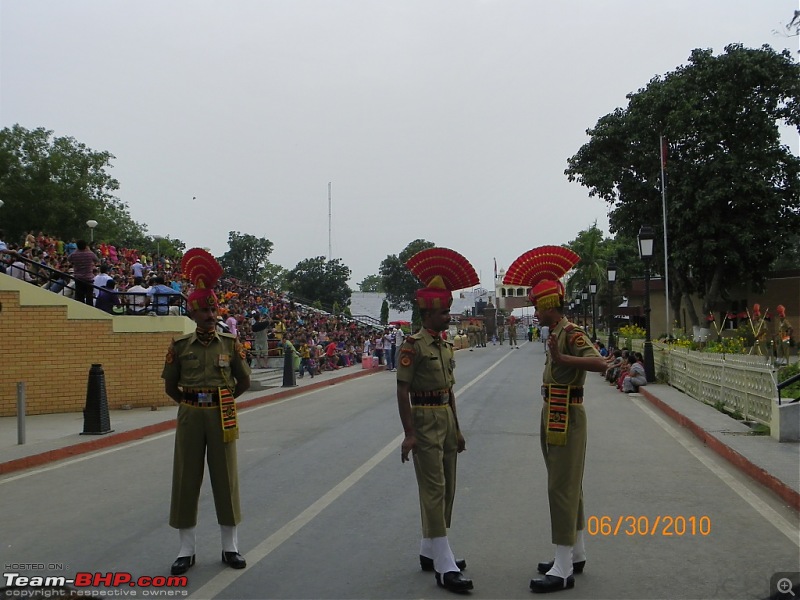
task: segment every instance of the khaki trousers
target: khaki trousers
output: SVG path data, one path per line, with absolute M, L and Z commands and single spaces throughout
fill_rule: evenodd
M 423 538 L 445 537 L 450 526 L 456 484 L 457 440 L 455 421 L 449 405 L 438 407 L 412 407 L 416 443 L 413 458 L 419 491 Z
M 569 413 L 567 443 L 563 446 L 546 445 L 546 434 L 547 404 L 542 409 L 542 418 L 540 431 L 541 445 L 548 476 L 548 493 L 551 522 L 552 543 L 557 545 L 572 546 L 576 544 L 577 530 L 584 530 L 584 516 L 582 490 L 582 482 L 584 470 L 587 434 L 587 419 L 583 406 L 571 404 L 568 409 Z
M 204 460 L 207 459 L 218 523 L 227 526 L 237 525 L 241 520 L 239 498 L 236 441 L 225 443 L 223 439 L 220 410 L 220 406 L 206 407 L 196 407 L 181 403 L 178 410 L 174 455 L 171 506 L 169 525 L 179 529 L 194 527 L 197 522 L 199 496 L 204 474 Z

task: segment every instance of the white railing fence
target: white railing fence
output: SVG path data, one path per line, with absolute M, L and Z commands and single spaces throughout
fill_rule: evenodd
M 672 348 L 668 345 L 653 341 L 654 361 L 658 379 L 707 404 L 723 407 L 728 412 L 738 412 L 748 421 L 755 421 L 769 426 L 772 418 L 772 407 L 778 400 L 776 370 L 766 357 L 698 352 L 682 348 Z M 630 343 L 634 351 L 643 352 L 644 339 L 633 339 Z M 624 346 L 622 339 L 619 347 Z

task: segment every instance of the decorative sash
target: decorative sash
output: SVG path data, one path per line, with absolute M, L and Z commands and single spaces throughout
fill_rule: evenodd
M 571 386 L 567 385 L 553 384 L 542 385 L 542 391 L 546 393 L 545 397 L 547 404 L 546 440 L 549 445 L 562 446 L 566 445 L 569 416 L 568 408 L 569 404 Z
M 223 433 L 223 442 L 229 442 L 235 441 L 239 436 L 235 399 L 230 390 L 220 386 L 219 392 L 221 420 Z

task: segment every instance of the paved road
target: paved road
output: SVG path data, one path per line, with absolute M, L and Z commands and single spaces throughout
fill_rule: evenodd
M 189 595 L 193 598 L 398 598 L 449 597 L 417 565 L 419 518 L 413 466 L 400 464 L 400 426 L 395 402 L 393 373 L 380 373 L 243 411 L 239 456 L 244 521 L 240 529 L 240 547 L 250 565 L 243 571 L 231 571 L 219 562 L 220 540 L 207 481 L 201 497 L 197 565 L 190 570 Z M 588 537 L 588 564 L 573 590 L 560 593 L 559 598 L 765 598 L 773 572 L 800 570 L 797 516 L 658 414 L 641 397 L 621 395 L 595 375 L 589 375 L 587 394 L 590 434 L 584 492 L 591 527 L 608 523 L 613 531 Z M 542 345 L 533 343 L 514 351 L 502 345 L 457 354 L 459 413 L 468 451 L 460 456 L 459 481 L 451 540 L 457 555 L 468 559 L 467 574 L 475 580 L 474 598 L 531 598 L 527 585 L 537 561 L 552 559 L 544 470 L 539 448 L 538 417 L 541 402 L 530 390 L 538 390 L 543 361 Z M 0 564 L 25 563 L 64 564 L 59 568 L 22 572 L 28 575 L 68 575 L 80 571 L 128 571 L 135 575 L 166 575 L 177 550 L 177 534 L 167 526 L 173 431 L 136 442 L 0 479 Z M 626 535 L 633 519 L 642 531 L 646 524 L 640 516 L 648 518 L 647 535 Z

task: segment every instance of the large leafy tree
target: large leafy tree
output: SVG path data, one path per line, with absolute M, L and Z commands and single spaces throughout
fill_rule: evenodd
M 780 141 L 779 124 L 800 127 L 800 69 L 787 50 L 779 54 L 767 46 L 753 50 L 730 44 L 722 55 L 714 56 L 711 50 L 693 50 L 688 63 L 665 75 L 653 78 L 644 89 L 628 95 L 628 108 L 619 108 L 602 118 L 587 132 L 591 139 L 568 162 L 566 173 L 570 181 L 578 181 L 610 205 L 611 230 L 632 241 L 642 223 L 650 224 L 663 236 L 660 178 L 659 135 L 667 140 L 669 179 L 667 221 L 671 291 L 673 307 L 694 292 L 704 299 L 704 312 L 714 309 L 719 301 L 728 297 L 728 288 L 744 284 L 758 290 L 772 264 L 787 247 L 789 234 L 800 227 L 800 160 Z M 689 302 L 683 303 L 694 325 L 700 323 Z M 662 244 L 656 243 L 656 265 L 663 265 Z
M 238 232 L 230 231 L 228 240 L 229 250 L 222 256 L 217 258 L 225 271 L 226 275 L 246 281 L 256 285 L 265 285 L 267 279 L 271 272 L 268 259 L 273 249 L 273 243 L 265 238 L 257 238 L 250 234 L 242 234 Z
M 341 259 L 333 259 L 329 261 L 323 256 L 302 260 L 296 267 L 288 272 L 285 277 L 287 289 L 298 297 L 311 302 L 317 301 L 329 310 L 336 303 L 341 307 L 349 304 L 352 291 L 347 284 L 351 271 L 348 267 L 341 263 Z
M 378 275 L 367 275 L 361 282 L 357 284 L 361 292 L 379 292 L 383 291 L 382 284 L 382 278 Z
M 0 130 L 0 197 L 5 202 L 2 211 L 2 225 L 8 240 L 17 240 L 28 231 L 41 231 L 65 239 L 88 237 L 87 220 L 98 221 L 94 234 L 95 241 L 109 241 L 121 246 L 140 247 L 146 240 L 146 227 L 134 221 L 130 216 L 127 205 L 113 195 L 120 183 L 109 174 L 113 155 L 106 151 L 95 151 L 71 137 L 54 137 L 53 132 L 42 128 L 29 130 L 17 124 Z
M 409 243 L 399 255 L 390 255 L 381 262 L 379 270 L 383 288 L 390 306 L 399 311 L 406 311 L 414 307 L 414 296 L 416 291 L 420 286 L 419 282 L 405 265 L 405 262 L 417 253 L 425 249 L 435 247 L 434 243 L 422 239 L 418 239 Z

